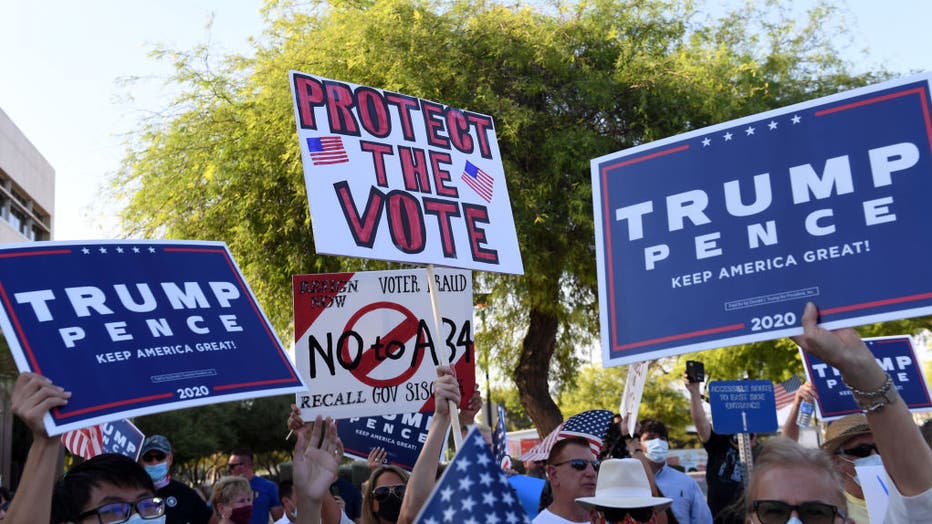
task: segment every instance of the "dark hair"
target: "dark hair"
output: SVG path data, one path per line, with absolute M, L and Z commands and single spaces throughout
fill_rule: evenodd
M 557 457 L 562 450 L 569 445 L 574 444 L 582 446 L 588 449 L 589 447 L 589 441 L 582 437 L 570 437 L 558 441 L 553 445 L 548 455 L 547 463 L 550 464 L 554 462 L 555 457 Z
M 78 522 L 77 517 L 89 502 L 92 490 L 105 484 L 120 488 L 138 488 L 147 490 L 155 495 L 155 488 L 152 480 L 143 467 L 135 461 L 121 454 L 108 453 L 99 455 L 74 466 L 57 481 L 53 489 L 52 508 L 52 520 L 54 524 L 71 521 Z
M 612 422 L 608 427 L 605 437 L 602 449 L 598 458 L 602 460 L 613 458 L 629 458 L 629 454 L 625 438 L 619 425 L 620 423 Z M 620 414 L 615 416 L 620 419 Z
M 284 480 L 278 483 L 279 498 L 293 498 L 293 482 L 289 480 Z
M 238 448 L 233 450 L 230 454 L 234 456 L 242 456 L 248 458 L 250 464 L 254 464 L 254 459 L 253 454 L 251 450 L 247 448 Z
M 668 439 L 668 430 L 665 424 L 660 420 L 652 418 L 648 418 L 641 421 L 641 427 L 640 432 L 641 434 L 654 433 L 665 439 Z

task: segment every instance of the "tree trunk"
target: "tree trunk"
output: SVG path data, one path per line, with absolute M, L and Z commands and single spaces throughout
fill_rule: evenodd
M 559 323 L 556 317 L 534 308 L 529 312 L 529 326 L 524 339 L 514 378 L 521 402 L 542 438 L 548 435 L 563 420 L 560 410 L 550 395 L 549 386 L 549 366 L 555 350 L 557 332 Z

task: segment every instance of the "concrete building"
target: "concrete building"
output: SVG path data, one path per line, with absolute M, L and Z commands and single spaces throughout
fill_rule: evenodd
M 53 168 L 5 113 L 0 108 L 0 243 L 51 240 L 53 236 L 54 198 L 55 173 Z M 10 397 L 17 373 L 6 342 L 0 333 L 0 486 L 15 486 L 21 473 L 25 456 L 13 456 L 12 450 L 13 430 L 13 417 L 10 407 Z

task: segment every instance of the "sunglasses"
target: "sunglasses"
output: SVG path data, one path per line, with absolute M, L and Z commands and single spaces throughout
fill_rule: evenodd
M 97 516 L 99 524 L 113 524 L 122 523 L 128 521 L 134 512 L 138 514 L 142 519 L 146 520 L 159 518 L 164 514 L 165 508 L 164 501 L 158 497 L 148 497 L 132 503 L 126 502 L 121 502 L 105 504 L 98 507 L 82 513 L 77 516 L 77 521 L 81 521 L 92 516 Z
M 158 451 L 148 452 L 142 457 L 143 462 L 160 462 L 166 459 L 166 454 L 162 452 Z
M 583 459 L 571 459 L 566 461 L 557 463 L 551 465 L 555 467 L 568 464 L 574 469 L 578 471 L 584 471 L 588 465 L 592 465 L 594 471 L 598 472 L 600 467 L 600 460 L 593 460 L 591 461 Z
M 860 458 L 864 458 L 868 456 L 873 452 L 879 453 L 877 446 L 875 444 L 867 443 L 863 443 L 851 448 L 843 449 L 839 449 L 837 453 Z
M 805 524 L 832 524 L 837 516 L 846 517 L 836 506 L 819 502 L 804 502 L 798 505 L 792 505 L 778 500 L 757 500 L 752 503 L 755 512 L 762 524 L 784 524 L 790 518 L 793 511 L 795 510 L 800 520 Z
M 238 467 L 242 466 L 245 464 L 244 462 L 234 463 L 231 462 L 226 465 L 228 471 L 231 471 Z
M 372 493 L 375 500 L 379 502 L 383 502 L 388 499 L 392 495 L 399 499 L 403 498 L 405 491 L 405 485 L 401 484 L 400 485 L 382 486 L 374 489 Z
M 621 523 L 627 521 L 629 516 L 631 520 L 640 523 L 645 523 L 650 521 L 654 515 L 654 511 L 652 507 L 633 508 L 615 508 L 599 507 L 599 510 L 603 515 L 607 523 Z

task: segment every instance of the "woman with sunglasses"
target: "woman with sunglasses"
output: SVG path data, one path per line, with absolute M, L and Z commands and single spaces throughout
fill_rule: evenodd
M 234 476 L 224 476 L 214 486 L 211 498 L 211 504 L 220 524 L 249 524 L 252 515 L 253 503 L 253 492 L 248 481 L 244 477 Z
M 644 465 L 639 459 L 611 459 L 601 462 L 594 496 L 577 498 L 576 502 L 581 506 L 597 510 L 606 524 L 663 524 L 667 523 L 665 511 L 672 503 L 672 499 L 654 496 L 651 483 Z
M 371 474 L 364 488 L 362 504 L 362 524 L 395 524 L 398 520 L 408 478 L 407 474 L 399 467 L 391 465 L 382 465 L 375 469 Z

